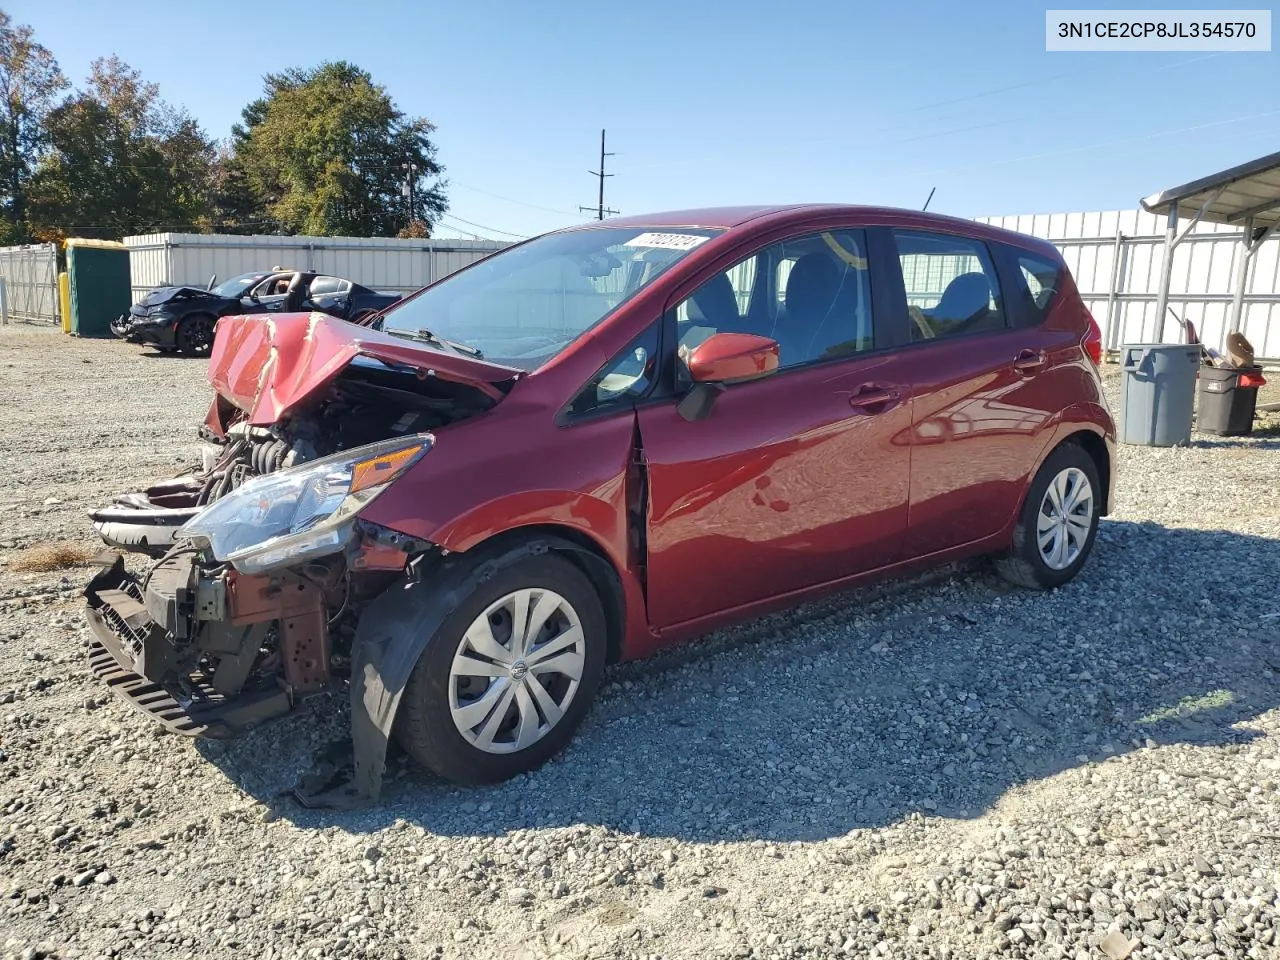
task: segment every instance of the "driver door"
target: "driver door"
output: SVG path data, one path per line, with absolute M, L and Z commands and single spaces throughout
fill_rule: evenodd
M 772 244 L 710 279 L 673 310 L 683 354 L 716 332 L 756 333 L 780 342 L 780 370 L 766 378 L 725 386 L 704 420 L 683 419 L 674 401 L 641 406 L 637 411 L 648 474 L 648 589 L 651 623 L 659 632 L 893 563 L 901 558 L 907 523 L 911 413 L 908 372 L 892 350 L 880 350 L 864 232 L 838 229 Z
M 278 274 L 267 278 L 261 282 L 242 298 L 242 305 L 245 313 L 277 312 L 282 309 L 285 297 L 285 290 L 292 275 L 286 274 Z

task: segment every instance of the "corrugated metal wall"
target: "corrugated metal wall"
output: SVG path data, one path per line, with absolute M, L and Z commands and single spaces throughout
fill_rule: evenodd
M 52 243 L 46 244 L 16 246 L 0 248 L 0 276 L 4 281 L 8 316 L 15 319 L 56 323 L 60 320 L 57 289 L 57 247 Z
M 342 277 L 384 292 L 410 292 L 449 274 L 507 245 L 496 241 L 280 236 L 245 236 L 166 233 L 128 237 L 123 240 L 130 249 L 132 285 L 135 300 L 153 288 L 168 284 L 204 287 L 213 274 L 223 280 L 239 274 L 278 267 L 302 269 Z
M 1141 210 L 1129 210 L 978 218 L 981 222 L 1050 240 L 1060 249 L 1093 316 L 1103 326 L 1104 344 L 1113 349 L 1124 343 L 1179 341 L 1182 329 L 1169 317 L 1167 323 L 1156 323 L 1155 310 L 1163 252 L 1165 219 Z M 1229 329 L 1230 309 L 1239 259 L 1242 255 L 1241 229 L 1224 225 L 1200 223 L 1175 252 L 1169 305 L 1178 317 L 1192 320 L 1204 342 L 1221 350 Z M 1280 238 L 1264 243 L 1253 259 L 1241 322 L 1241 332 L 1251 341 L 1259 357 L 1280 358 Z

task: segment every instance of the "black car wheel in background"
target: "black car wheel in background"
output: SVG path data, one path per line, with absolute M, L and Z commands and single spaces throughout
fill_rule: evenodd
M 177 348 L 182 354 L 190 356 L 206 354 L 212 348 L 216 318 L 208 314 L 195 314 L 186 317 L 179 322 L 174 335 Z

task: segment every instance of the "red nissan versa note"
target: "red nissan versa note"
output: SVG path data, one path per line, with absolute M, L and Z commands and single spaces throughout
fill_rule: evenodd
M 214 446 L 201 471 L 122 498 L 93 517 L 107 541 L 160 558 L 138 579 L 117 558 L 87 588 L 94 671 L 138 707 L 179 732 L 224 738 L 287 712 L 304 698 L 351 683 L 354 749 L 353 781 L 308 802 L 376 797 L 390 735 L 425 767 L 458 782 L 496 781 L 536 767 L 565 745 L 588 708 L 606 666 L 829 590 L 958 558 L 991 554 L 1006 578 L 1030 588 L 1068 583 L 1086 561 L 1112 489 L 1113 424 L 1099 387 L 1099 335 L 1058 252 L 1047 242 L 952 218 L 890 209 L 817 205 L 699 210 L 613 220 L 548 234 L 501 251 L 391 307 L 367 329 L 316 313 L 220 320 L 209 372 L 218 395 L 202 432 Z

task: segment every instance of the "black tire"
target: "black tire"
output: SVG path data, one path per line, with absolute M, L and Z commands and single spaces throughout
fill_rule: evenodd
M 452 612 L 428 642 L 407 683 L 397 714 L 394 736 L 414 761 L 449 781 L 469 785 L 499 782 L 539 767 L 567 743 L 586 714 L 597 691 L 605 667 L 607 644 L 607 621 L 598 594 L 588 579 L 569 561 L 550 553 L 519 560 L 479 586 Z M 585 646 L 581 676 L 576 692 L 558 721 L 539 739 L 517 752 L 497 754 L 484 751 L 464 738 L 454 721 L 450 707 L 451 668 L 466 631 L 487 608 L 512 592 L 531 588 L 555 591 L 571 605 L 582 626 Z
M 216 318 L 208 314 L 193 314 L 182 319 L 174 333 L 175 345 L 178 351 L 187 356 L 199 356 L 209 353 L 212 347 Z
M 1031 484 L 1016 527 L 1010 552 L 996 560 L 996 569 L 1007 581 L 1031 589 L 1048 589 L 1064 585 L 1076 576 L 1088 558 L 1096 538 L 1103 494 L 1096 464 L 1088 452 L 1075 443 L 1067 442 L 1055 449 L 1042 465 Z M 1080 471 L 1087 479 L 1092 491 L 1091 515 L 1087 534 L 1077 556 L 1061 569 L 1053 567 L 1042 554 L 1038 540 L 1038 528 L 1050 484 L 1063 473 L 1072 470 Z

